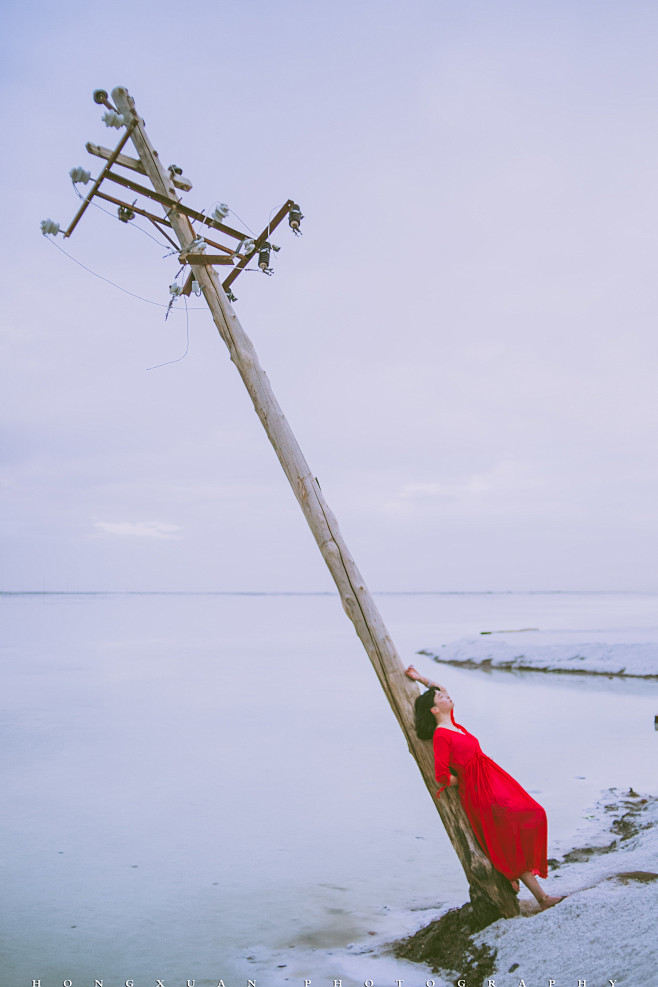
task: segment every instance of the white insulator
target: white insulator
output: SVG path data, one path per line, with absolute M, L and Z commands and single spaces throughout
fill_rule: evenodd
M 83 168 L 81 167 L 75 167 L 70 170 L 69 175 L 74 183 L 78 183 L 87 184 L 91 177 L 91 173 Z
M 201 289 L 199 283 L 195 280 L 193 280 L 191 284 L 191 291 L 198 297 L 201 293 Z
M 60 231 L 60 224 L 50 219 L 46 219 L 41 222 L 40 225 L 41 230 L 44 235 L 50 234 L 55 235 Z
M 236 253 L 240 253 L 244 251 L 245 255 L 249 253 L 253 250 L 255 245 L 255 240 L 248 238 L 244 238 L 239 244 L 236 250 Z
M 230 211 L 229 206 L 225 203 L 219 203 L 214 210 L 212 216 L 215 221 L 220 222 L 226 218 Z
M 102 119 L 107 127 L 113 127 L 119 130 L 124 124 L 124 119 L 122 115 L 112 110 L 108 110 L 103 114 Z
M 169 287 L 170 294 L 174 297 L 178 297 L 182 293 L 182 289 L 180 285 L 174 282 Z

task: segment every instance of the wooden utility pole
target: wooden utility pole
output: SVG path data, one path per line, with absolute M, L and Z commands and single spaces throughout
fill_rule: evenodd
M 139 187 L 110 171 L 115 162 L 149 177 L 154 190 L 146 193 L 164 206 L 166 218 L 158 221 L 172 229 L 180 247 L 181 257 L 190 264 L 219 332 L 240 375 L 338 589 L 342 604 L 363 644 L 443 822 L 468 879 L 473 906 L 478 913 L 489 918 L 516 916 L 520 911 L 509 881 L 494 869 L 477 842 L 455 789 L 446 789 L 438 802 L 431 742 L 418 740 L 414 730 L 414 704 L 419 688 L 405 675 L 404 667 L 374 601 L 344 541 L 336 521 L 278 403 L 251 342 L 240 323 L 214 269 L 215 258 L 200 258 L 191 218 L 199 216 L 179 201 L 175 171 L 164 168 L 146 133 L 144 125 L 126 88 L 118 87 L 111 92 L 113 101 L 127 131 L 115 154 L 94 147 L 91 152 L 108 160 L 102 175 L 135 191 Z M 129 135 L 138 156 L 138 162 L 119 153 Z M 102 98 L 95 94 L 96 102 L 110 103 Z M 98 180 L 88 199 L 98 190 Z M 243 257 L 238 266 L 246 266 Z

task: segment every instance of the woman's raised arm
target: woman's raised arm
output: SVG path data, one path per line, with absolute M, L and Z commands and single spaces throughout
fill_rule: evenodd
M 439 684 L 420 674 L 412 664 L 405 670 L 405 674 L 411 679 L 418 682 L 421 685 L 429 689 L 429 688 L 434 687 L 443 690 L 443 687 Z

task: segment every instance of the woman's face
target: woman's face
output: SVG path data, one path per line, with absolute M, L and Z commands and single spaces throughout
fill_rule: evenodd
M 453 709 L 454 705 L 446 690 L 442 687 L 435 689 L 434 700 L 432 710 L 432 712 L 447 713 Z

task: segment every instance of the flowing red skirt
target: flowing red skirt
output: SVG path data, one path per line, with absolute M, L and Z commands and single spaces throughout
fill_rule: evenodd
M 439 792 L 448 785 L 450 771 L 457 776 L 459 795 L 478 841 L 495 868 L 511 880 L 516 879 L 526 871 L 542 877 L 547 877 L 547 822 L 545 810 L 523 789 L 521 785 L 482 751 L 476 738 L 469 733 L 438 727 L 434 734 L 434 750 L 437 781 L 441 787 Z

